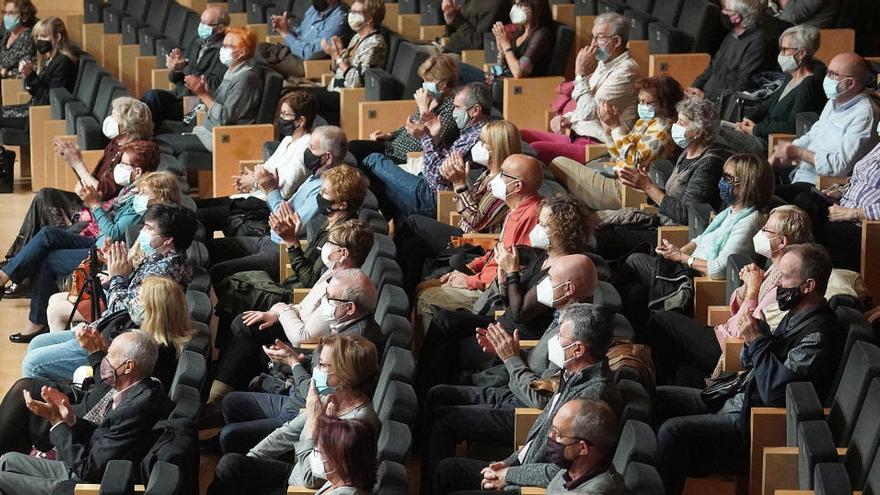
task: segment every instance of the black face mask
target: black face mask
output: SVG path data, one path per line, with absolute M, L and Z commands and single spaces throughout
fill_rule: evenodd
M 733 23 L 727 15 L 722 14 L 720 19 L 722 27 L 723 27 L 724 31 L 728 31 L 732 30 L 733 26 Z
M 305 167 L 310 173 L 314 174 L 321 166 L 321 157 L 318 155 L 316 155 L 307 147 L 304 152 L 303 157 L 303 163 Z
M 781 287 L 777 287 L 776 298 L 780 311 L 789 311 L 798 305 L 805 295 L 801 290 L 799 285 L 787 288 Z
M 326 0 L 312 0 L 312 4 L 316 11 L 320 12 L 326 9 L 328 5 L 328 1 Z
M 53 47 L 52 42 L 48 40 L 36 40 L 34 44 L 37 51 L 42 54 L 46 54 L 52 51 Z
M 569 469 L 573 463 L 573 460 L 565 459 L 565 450 L 567 446 L 553 439 L 548 437 L 545 450 L 549 461 L 563 469 Z
M 319 213 L 325 216 L 329 215 L 335 211 L 332 206 L 332 203 L 320 194 L 317 194 L 316 199 Z
M 289 120 L 278 118 L 275 122 L 276 128 L 281 138 L 292 135 L 294 131 L 298 128 L 298 125 L 296 119 Z

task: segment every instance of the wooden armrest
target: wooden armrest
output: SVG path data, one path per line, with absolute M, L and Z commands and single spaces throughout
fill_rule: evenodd
M 649 55 L 649 60 L 648 64 L 649 68 L 648 75 L 652 77 L 667 75 L 674 78 L 680 83 L 682 87 L 689 87 L 696 78 L 705 71 L 711 60 L 710 54 L 705 53 L 687 53 L 683 54 L 655 54 Z
M 101 484 L 93 484 L 77 483 L 74 489 L 74 495 L 99 495 L 101 492 Z M 145 485 L 134 485 L 133 489 L 133 493 L 140 494 L 145 492 Z
M 294 304 L 298 304 L 309 294 L 310 290 L 309 288 L 294 288 L 292 292 L 292 301 Z
M 341 126 L 347 136 L 358 136 L 359 126 L 359 104 L 364 100 L 365 88 L 346 88 L 339 91 L 340 109 L 340 116 Z
M 448 225 L 455 227 L 459 226 L 461 222 L 461 214 L 456 211 L 451 211 L 453 212 L 449 212 L 448 223 Z
M 846 183 L 848 179 L 848 177 L 835 176 L 817 175 L 816 184 L 816 189 L 822 190 L 830 187 L 837 184 L 842 185 Z
M 704 324 L 708 324 L 708 307 L 714 305 L 721 305 L 725 303 L 726 281 L 725 279 L 718 280 L 707 277 L 694 277 L 694 315 L 696 320 Z
M 515 408 L 515 419 L 514 446 L 515 450 L 519 445 L 523 445 L 527 437 L 528 432 L 543 410 L 536 408 Z
M 119 69 L 118 48 L 122 43 L 122 33 L 114 34 L 105 33 L 102 39 L 101 62 L 104 67 L 111 75 L 117 79 L 119 79 Z
M 485 61 L 485 50 L 463 50 L 461 53 L 462 62 L 476 67 L 480 67 Z
M 258 159 L 247 159 L 239 161 L 239 170 L 242 171 L 246 169 L 246 168 L 252 170 L 258 165 L 262 164 L 265 161 Z
M 321 82 L 322 86 L 327 87 L 332 79 L 335 77 L 335 73 L 326 73 L 321 75 Z
M 138 44 L 124 45 L 124 44 L 117 47 L 117 55 L 118 61 L 117 65 L 119 69 L 119 79 L 123 84 L 131 93 L 136 94 L 136 65 L 137 59 L 140 54 L 140 48 Z
M 268 25 L 265 23 L 258 24 L 247 24 L 246 27 L 252 32 L 256 35 L 257 40 L 264 39 L 268 34 Z
M 622 206 L 624 207 L 639 208 L 641 204 L 647 202 L 647 195 L 643 192 L 628 186 L 623 186 L 622 195 Z
M 286 493 L 289 494 L 298 494 L 302 495 L 311 494 L 315 493 L 318 490 L 309 488 L 302 486 L 289 486 Z
M 83 23 L 81 30 L 81 47 L 84 52 L 93 54 L 97 58 L 100 54 L 102 45 L 103 33 L 103 23 L 99 22 L 100 23 Z
M 529 349 L 533 348 L 537 346 L 539 342 L 539 340 L 521 340 L 520 343 L 520 348 L 523 349 Z
M 774 148 L 779 142 L 784 141 L 792 141 L 797 137 L 793 134 L 776 133 L 772 133 L 768 135 L 768 159 L 772 158 Z
M 320 80 L 323 74 L 331 73 L 331 59 L 319 59 L 317 60 L 306 60 L 303 62 L 304 66 L 304 78 L 317 81 Z
M 713 327 L 726 322 L 731 316 L 729 307 L 725 305 L 710 305 L 707 309 L 707 325 L 708 325 Z
M 551 5 L 553 19 L 559 23 L 574 28 L 575 26 L 575 7 L 574 3 L 564 3 L 562 4 L 555 4 Z
M 150 88 L 159 89 L 164 89 L 169 90 L 173 88 L 173 84 L 169 81 L 169 75 L 171 71 L 168 69 L 160 69 L 154 68 L 150 70 Z
M 740 354 L 744 344 L 743 338 L 725 337 L 722 352 L 722 371 L 735 372 L 741 371 Z
M 421 25 L 419 28 L 419 40 L 423 42 L 431 42 L 437 39 L 445 36 L 446 32 L 446 26 L 441 24 L 442 25 Z
M 585 163 L 596 159 L 603 155 L 608 153 L 608 149 L 607 145 L 603 144 L 587 144 L 585 152 Z
M 519 490 L 521 495 L 546 495 L 546 489 L 538 487 L 523 487 Z
M 565 80 L 559 76 L 518 79 L 508 78 L 503 79 L 503 114 L 505 119 L 516 124 L 521 129 L 535 129 L 546 130 L 545 111 L 556 96 L 556 88 Z
M 397 17 L 397 31 L 402 36 L 410 41 L 415 42 L 420 41 L 419 34 L 421 23 L 421 14 L 399 14 Z
M 407 100 L 361 101 L 358 106 L 358 133 L 359 139 L 369 139 L 370 134 L 376 130 L 390 132 L 400 127 L 409 115 L 417 111 L 417 106 L 413 98 Z
M 750 468 L 749 493 L 754 494 L 761 493 L 763 455 L 765 447 L 782 447 L 786 445 L 786 408 L 758 407 L 751 408 L 750 427 Z
M 251 125 L 219 126 L 213 128 L 213 170 L 212 191 L 213 197 L 223 197 L 235 194 L 229 177 L 240 172 L 239 161 L 244 160 L 257 160 L 262 159 L 264 142 L 273 140 L 275 133 L 273 124 L 253 124 Z
M 3 105 L 12 105 L 25 102 L 18 101 L 17 93 L 23 89 L 23 79 L 2 79 L 0 82 L 0 97 Z
M 662 226 L 657 229 L 657 244 L 658 246 L 662 245 L 662 241 L 665 240 L 679 247 L 686 245 L 689 241 L 688 226 Z
M 279 44 L 283 43 L 283 38 L 281 35 L 275 34 L 267 34 L 266 38 L 265 36 L 265 41 L 270 44 Z
M 444 223 L 444 220 L 449 218 L 449 213 L 453 212 L 455 207 L 453 198 L 455 193 L 452 191 L 441 190 L 436 192 L 437 206 L 436 205 L 437 213 L 436 217 L 438 222 Z
M 861 274 L 868 290 L 875 300 L 880 300 L 880 263 L 876 257 L 876 253 L 880 252 L 880 221 L 864 221 L 862 225 L 861 254 Z
M 462 243 L 482 247 L 487 251 L 494 249 L 495 244 L 499 241 L 499 234 L 468 233 L 462 236 Z
M 648 203 L 643 202 L 639 204 L 639 209 L 646 213 L 654 215 L 659 214 L 659 207 L 655 205 Z

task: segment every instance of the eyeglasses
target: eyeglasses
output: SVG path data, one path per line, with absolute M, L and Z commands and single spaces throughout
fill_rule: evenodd
M 783 54 L 795 53 L 801 50 L 799 49 L 801 48 L 793 47 L 787 47 L 779 46 L 779 51 Z
M 328 369 L 331 365 L 324 363 L 319 361 L 317 368 L 318 369 L 329 375 L 331 375 L 336 374 Z
M 722 177 L 722 181 L 726 183 L 740 184 L 737 178 L 733 175 L 727 173 L 723 173 Z
M 763 228 L 762 226 L 761 231 L 764 232 L 766 234 L 777 235 L 778 237 L 779 233 L 778 232 L 772 231 L 766 228 Z
M 506 177 L 514 181 L 521 181 L 521 178 L 508 174 L 502 171 L 501 174 L 502 177 Z
M 287 113 L 283 112 L 278 115 L 283 119 L 286 120 L 295 120 L 297 117 L 295 113 Z
M 839 81 L 845 79 L 852 78 L 855 76 L 849 75 L 840 74 L 830 70 L 828 70 L 827 73 L 828 77 L 835 80 Z
M 569 446 L 580 441 L 584 442 L 591 446 L 593 445 L 589 440 L 576 436 L 562 435 L 555 426 L 551 426 L 550 432 L 549 433 L 549 437 L 555 440 L 566 438 L 574 439 L 577 441 L 565 445 Z

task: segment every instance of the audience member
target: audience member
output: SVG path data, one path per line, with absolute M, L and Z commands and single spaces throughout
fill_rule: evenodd
M 555 33 L 552 27 L 553 20 L 548 0 L 516 0 L 510 11 L 511 26 L 506 26 L 500 22 L 493 24 L 491 32 L 495 38 L 498 51 L 496 63 L 501 69 L 501 76 L 518 78 L 545 76 L 552 57 Z
M 311 2 L 298 26 L 292 27 L 290 18 L 285 10 L 279 15 L 272 15 L 269 20 L 271 29 L 282 37 L 282 41 L 287 53 L 276 53 L 278 46 L 265 43 L 258 45 L 257 55 L 268 61 L 273 68 L 287 77 L 301 78 L 305 76 L 304 60 L 327 58 L 322 48 L 322 42 L 329 42 L 335 37 L 346 38 L 349 33 L 347 20 L 348 8 L 346 4 L 338 0 L 319 0 Z
M 369 154 L 361 164 L 361 168 L 368 174 L 380 200 L 380 208 L 389 219 L 416 214 L 431 217 L 436 217 L 436 191 L 450 189 L 451 183 L 441 174 L 441 167 L 457 156 L 457 160 L 470 153 L 474 145 L 478 142 L 482 129 L 487 122 L 492 106 L 490 90 L 484 83 L 471 83 L 458 89 L 453 100 L 453 118 L 461 134 L 451 145 L 443 140 L 443 121 L 435 114 L 422 115 L 421 121 L 408 123 L 408 132 L 420 140 L 424 155 L 424 166 L 422 172 L 417 175 L 409 173 L 392 160 L 379 153 Z
M 792 184 L 777 188 L 776 194 L 790 203 L 798 193 L 810 191 L 816 184 L 818 175 L 845 177 L 851 174 L 855 163 L 868 152 L 877 141 L 875 130 L 876 111 L 865 89 L 869 71 L 863 58 L 853 53 L 842 53 L 831 59 L 823 84 L 823 88 L 828 100 L 820 116 L 807 133 L 791 142 L 783 141 L 776 144 L 771 161 L 785 181 Z
M 780 36 L 778 63 L 786 76 L 787 82 L 763 101 L 734 127 L 722 127 L 719 140 L 738 152 L 749 152 L 764 155 L 768 152 L 768 136 L 773 133 L 796 134 L 795 120 L 797 115 L 804 112 L 821 112 L 826 99 L 822 89 L 822 83 L 817 74 L 817 61 L 813 59 L 820 44 L 820 34 L 818 29 L 807 25 L 790 27 Z
M 502 2 L 473 0 L 442 0 L 441 5 L 445 26 L 445 36 L 436 42 L 443 52 L 459 54 L 465 50 L 483 50 L 483 34 L 491 31 L 492 26 L 499 17 L 499 12 L 502 6 Z
M 770 3 L 772 8 L 774 5 L 779 8 L 778 17 L 792 24 L 813 26 L 817 28 L 833 28 L 838 27 L 838 18 L 841 8 L 841 2 L 834 0 L 829 1 L 819 0 L 775 0 Z
M 659 387 L 656 394 L 657 416 L 659 422 L 657 466 L 668 495 L 681 493 L 687 476 L 691 473 L 746 473 L 749 459 L 748 425 L 751 407 L 784 407 L 786 386 L 793 382 L 812 381 L 819 397 L 826 397 L 840 357 L 837 340 L 842 331 L 824 296 L 832 266 L 830 258 L 824 248 L 813 243 L 789 247 L 778 263 L 779 277 L 776 296 L 780 309 L 789 311 L 777 327 L 775 333 L 771 333 L 767 324 L 745 313 L 740 333 L 745 342 L 741 355 L 742 366 L 748 375 L 743 386 L 710 406 L 701 398 L 701 389 L 677 387 Z
M 211 94 L 215 94 L 223 81 L 228 66 L 220 60 L 219 53 L 225 37 L 226 31 L 230 24 L 229 14 L 223 9 L 216 7 L 208 7 L 201 14 L 197 34 L 184 49 L 177 47 L 171 50 L 165 57 L 165 67 L 169 70 L 168 79 L 175 86 L 173 91 L 158 89 L 148 89 L 143 96 L 143 100 L 150 108 L 156 129 L 160 129 L 165 120 L 180 121 L 184 120 L 183 97 L 197 95 L 189 86 L 198 87 L 192 82 L 187 82 L 188 76 L 204 80 L 204 90 Z
M 31 0 L 10 0 L 4 3 L 3 17 L 4 33 L 0 42 L 0 78 L 17 78 L 22 77 L 20 70 L 20 63 L 25 60 L 32 62 L 35 60 L 36 52 L 35 44 L 31 30 L 37 22 L 37 9 Z
M 360 164 L 371 153 L 379 153 L 398 164 L 406 163 L 408 153 L 423 151 L 421 140 L 410 131 L 420 122 L 426 122 L 438 117 L 441 125 L 440 140 L 447 147 L 458 137 L 459 130 L 453 117 L 455 91 L 458 84 L 458 65 L 453 57 L 448 55 L 433 55 L 422 63 L 418 69 L 418 74 L 423 80 L 422 87 L 417 90 L 413 96 L 417 106 L 417 112 L 407 117 L 403 126 L 390 133 L 377 130 L 371 133 L 370 140 L 355 140 L 349 142 L 349 149 Z
M 622 124 L 619 109 L 609 102 L 600 102 L 597 109 L 599 119 L 605 131 L 605 138 L 610 156 L 598 166 L 619 169 L 636 169 L 646 174 L 655 160 L 668 158 L 676 149 L 670 132 L 673 124 L 677 119 L 676 106 L 684 97 L 680 86 L 671 76 L 638 80 L 635 85 L 638 92 L 638 108 L 639 118 L 629 132 Z M 563 149 L 555 150 L 545 156 L 555 177 L 589 206 L 597 210 L 619 209 L 622 205 L 623 184 L 614 178 L 603 174 L 600 169 L 582 165 L 586 155 L 586 144 L 576 153 L 565 153 Z

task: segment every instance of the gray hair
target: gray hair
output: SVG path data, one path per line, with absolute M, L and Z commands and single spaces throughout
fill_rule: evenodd
M 764 0 L 724 0 L 724 5 L 730 10 L 740 15 L 742 19 L 741 23 L 742 27 L 749 28 L 757 24 L 760 20 L 767 2 Z
M 775 214 L 779 215 L 776 229 L 778 234 L 785 237 L 789 245 L 812 242 L 813 238 L 812 233 L 812 222 L 810 217 L 805 211 L 798 207 L 793 205 L 783 205 L 770 210 L 770 216 Z
M 594 24 L 606 24 L 609 28 L 609 36 L 617 36 L 621 38 L 623 47 L 625 47 L 627 43 L 632 21 L 619 13 L 613 12 L 606 12 L 596 17 Z
M 611 345 L 613 331 L 611 322 L 613 317 L 609 310 L 602 306 L 589 303 L 576 303 L 568 305 L 562 312 L 560 322 L 568 320 L 572 322 L 572 341 L 582 342 L 586 345 L 592 358 L 598 360 L 603 358 Z
M 720 121 L 715 106 L 710 100 L 695 97 L 684 99 L 675 106 L 680 118 L 682 117 L 689 122 L 687 130 L 702 133 L 702 140 L 703 144 L 708 144 L 713 143 L 719 131 Z
M 136 140 L 148 140 L 152 137 L 153 131 L 153 123 L 151 113 L 149 107 L 144 103 L 137 99 L 126 96 L 114 98 L 111 104 L 111 114 L 114 110 L 120 116 L 119 128 L 120 134 L 125 134 Z
M 792 41 L 796 48 L 805 51 L 807 59 L 812 59 L 820 46 L 820 31 L 817 27 L 804 24 L 796 25 L 785 30 L 779 37 L 779 44 L 781 45 L 785 37 L 790 36 Z
M 585 398 L 575 398 L 578 407 L 578 412 L 572 423 L 572 435 L 578 438 L 586 440 L 606 456 L 611 453 L 618 439 L 618 424 L 615 413 L 605 401 Z
M 319 148 L 322 153 L 330 153 L 337 162 L 341 162 L 345 157 L 347 153 L 347 138 L 343 130 L 337 126 L 326 125 L 317 127 L 311 132 L 319 138 Z
M 343 287 L 341 298 L 345 300 L 355 302 L 358 307 L 369 313 L 373 312 L 377 306 L 378 298 L 377 289 L 369 277 L 359 269 L 354 268 L 341 270 L 333 275 L 333 279 L 341 283 Z
M 119 347 L 118 354 L 124 362 L 130 360 L 134 362 L 140 377 L 150 376 L 153 372 L 158 356 L 158 345 L 154 338 L 148 334 L 140 330 L 135 330 L 121 334 L 115 338 L 111 346 Z
M 489 86 L 481 82 L 474 82 L 462 86 L 458 91 L 464 93 L 464 106 L 467 110 L 475 105 L 480 105 L 481 113 L 487 117 L 490 113 L 492 108 L 493 100 Z
M 222 25 L 228 27 L 231 22 L 230 16 L 227 10 L 223 9 L 219 9 L 218 17 L 217 20 L 217 24 Z

